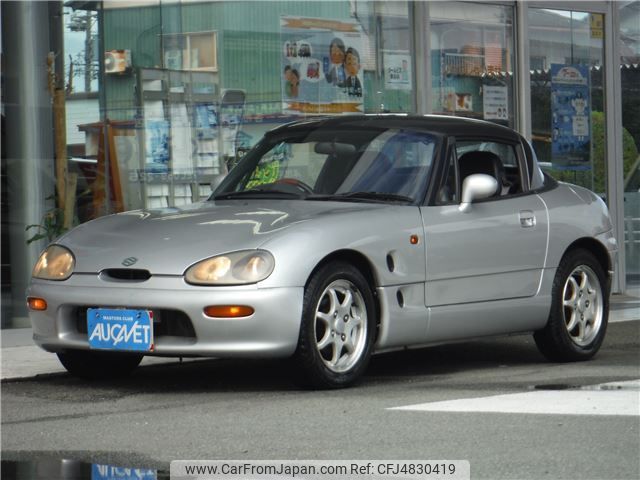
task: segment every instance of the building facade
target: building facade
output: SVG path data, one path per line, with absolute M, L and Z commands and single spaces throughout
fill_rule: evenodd
M 614 281 L 614 292 L 630 292 L 640 281 L 640 2 L 484 1 L 465 2 L 379 1 L 245 1 L 133 0 L 129 1 L 2 2 L 2 328 L 25 326 L 24 292 L 34 260 L 47 242 L 71 227 L 103 215 L 131 209 L 173 207 L 205 199 L 216 181 L 270 128 L 292 120 L 320 114 L 393 113 L 458 115 L 491 121 L 514 128 L 530 140 L 543 167 L 556 178 L 589 187 L 607 200 L 621 248 Z

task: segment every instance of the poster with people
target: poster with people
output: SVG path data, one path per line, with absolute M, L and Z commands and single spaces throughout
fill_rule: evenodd
M 552 162 L 555 168 L 566 170 L 591 170 L 590 155 L 591 146 L 590 121 L 590 96 L 589 67 L 585 65 L 572 65 L 552 64 L 551 68 Z
M 313 18 L 282 16 L 281 21 L 281 43 L 282 51 L 280 71 L 281 76 L 283 111 L 290 114 L 322 114 L 353 113 L 363 112 L 363 101 L 365 93 L 363 86 L 362 57 L 364 42 L 360 25 L 354 22 Z

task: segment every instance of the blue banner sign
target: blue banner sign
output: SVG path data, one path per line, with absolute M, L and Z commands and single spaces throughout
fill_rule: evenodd
M 552 161 L 554 168 L 565 170 L 591 170 L 591 116 L 589 66 L 585 65 L 573 65 L 551 64 L 551 103 L 552 125 Z

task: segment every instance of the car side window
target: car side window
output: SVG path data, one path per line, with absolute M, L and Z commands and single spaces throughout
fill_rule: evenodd
M 494 197 L 504 197 L 522 193 L 522 174 L 515 146 L 510 144 L 492 141 L 457 141 L 456 148 L 461 184 L 465 177 L 474 173 L 483 173 L 493 176 L 498 182 L 499 187 Z

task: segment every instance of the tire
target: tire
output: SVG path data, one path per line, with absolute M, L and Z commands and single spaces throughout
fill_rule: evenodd
M 563 362 L 588 360 L 596 354 L 604 339 L 608 321 L 610 284 L 602 267 L 591 252 L 583 249 L 576 249 L 565 254 L 560 263 L 553 282 L 551 311 L 545 328 L 534 333 L 534 340 L 541 353 L 549 360 Z
M 112 379 L 127 376 L 138 366 L 144 355 L 125 353 L 113 353 L 79 350 L 70 350 L 63 353 L 57 354 L 60 361 L 67 371 L 75 376 L 86 379 Z
M 377 316 L 372 289 L 360 271 L 350 264 L 343 262 L 332 262 L 325 265 L 312 275 L 305 289 L 301 327 L 297 349 L 293 358 L 297 382 L 303 386 L 322 389 L 344 388 L 353 384 L 361 377 L 367 366 L 372 352 L 377 321 Z

